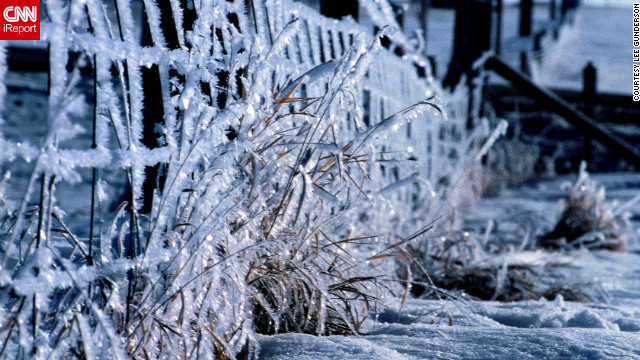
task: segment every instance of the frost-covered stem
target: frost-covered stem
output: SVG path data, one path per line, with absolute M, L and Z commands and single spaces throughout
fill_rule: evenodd
M 263 0 L 264 10 L 264 12 L 266 20 L 265 22 L 267 27 L 269 37 L 270 45 L 273 45 L 274 43 L 273 35 L 272 32 L 271 25 L 269 17 L 269 10 Z
M 130 96 L 126 86 L 130 84 L 128 72 L 128 62 L 125 58 L 122 65 L 118 60 L 117 65 L 120 83 L 122 88 L 124 112 L 127 126 L 127 131 L 129 150 L 131 147 L 132 142 L 131 123 L 131 112 L 129 104 Z M 122 27 L 122 23 L 118 4 L 118 0 L 114 0 L 114 4 L 120 39 L 120 40 L 124 42 L 124 35 Z M 129 172 L 129 180 L 133 188 L 133 176 L 131 172 Z
M 124 35 L 122 27 L 122 23 L 120 14 L 120 10 L 118 4 L 118 0 L 114 0 L 115 11 L 118 27 L 120 39 L 122 40 L 124 39 Z
M 91 197 L 90 220 L 89 243 L 89 247 L 87 261 L 89 265 L 93 265 L 93 243 L 94 233 L 95 211 L 96 190 L 97 172 L 97 168 L 93 167 L 92 170 L 92 180 Z M 93 93 L 94 97 L 93 106 L 92 141 L 91 149 L 96 149 L 97 147 L 96 135 L 97 127 L 97 89 L 98 85 L 97 76 L 97 58 L 95 54 L 93 57 L 94 70 L 93 77 L 94 82 L 93 87 Z
M 21 313 L 26 301 L 26 297 L 22 297 L 17 301 L 20 301 L 20 304 L 18 308 L 13 314 L 13 318 L 10 323 L 10 327 L 7 335 L 6 335 L 4 343 L 1 350 L 0 351 L 0 356 L 4 356 L 6 350 L 10 341 L 14 328 L 16 328 L 19 321 L 20 321 L 17 315 Z
M 9 258 L 11 247 L 15 242 L 22 227 L 22 224 L 24 220 L 24 216 L 29 198 L 34 190 L 34 185 L 36 181 L 37 177 L 37 173 L 34 171 L 31 175 L 26 191 L 21 203 L 20 208 L 17 214 L 17 219 L 15 224 L 13 227 L 14 229 L 8 242 L 8 249 L 5 251 L 0 268 L 7 269 L 6 264 Z M 35 168 L 38 168 L 39 158 L 36 162 Z M 21 254 L 19 260 L 20 264 L 23 260 Z
M 51 227 L 52 213 L 54 197 L 53 196 L 54 187 L 56 176 L 52 175 L 49 182 L 48 197 L 49 203 L 47 207 L 46 221 L 45 232 L 45 238 L 47 248 L 49 245 L 50 233 Z
M 32 335 L 33 339 L 32 350 L 32 355 L 36 355 L 38 351 L 37 343 L 37 339 L 38 317 L 38 313 L 39 311 L 37 305 L 37 294 L 34 294 L 32 299 L 33 303 L 32 314 Z
M 127 253 L 127 258 L 132 259 L 135 257 L 135 249 L 134 245 L 136 237 L 137 229 L 134 196 L 133 183 L 131 183 L 131 200 L 130 207 L 131 205 L 130 221 L 129 232 L 130 230 L 129 247 Z M 125 326 L 129 323 L 130 319 L 130 315 L 131 305 L 133 298 L 133 293 L 135 288 L 134 284 L 135 282 L 134 269 L 132 268 L 128 270 L 128 286 L 126 303 Z
M 44 211 L 45 203 L 44 199 L 45 197 L 46 175 L 44 172 L 41 176 L 41 187 L 39 204 L 38 225 L 36 239 L 36 249 L 38 249 L 44 237 Z
M 128 325 L 130 320 L 131 304 L 133 296 L 133 269 L 129 269 L 128 272 L 128 286 L 126 302 L 125 327 L 126 326 Z
M 136 212 L 135 189 L 134 173 L 130 167 L 128 170 L 128 178 L 130 185 L 130 206 L 129 247 L 127 253 L 127 258 L 132 259 L 135 257 L 134 250 L 134 245 L 136 241 L 137 227 L 138 229 Z M 124 59 L 124 67 L 119 66 L 120 79 L 124 97 L 123 102 L 125 109 L 125 114 L 127 121 L 128 141 L 130 150 L 133 144 L 133 135 L 131 130 L 132 126 L 132 118 L 130 102 L 131 97 L 127 90 L 131 83 L 129 75 L 129 62 Z M 128 274 L 128 290 L 126 304 L 125 325 L 130 321 L 130 311 L 134 288 L 134 276 L 133 269 L 129 269 Z M 120 38 L 123 42 L 125 39 L 120 11 L 118 4 L 118 0 L 114 0 L 115 9 Z
M 94 233 L 95 211 L 96 188 L 97 176 L 97 169 L 93 167 L 92 172 L 92 194 L 91 198 L 90 221 L 89 244 L 89 248 L 87 257 L 87 261 L 89 265 L 93 265 L 93 245 Z
M 35 248 L 36 246 L 36 254 L 44 237 L 44 223 L 45 199 L 46 173 L 41 174 L 41 185 L 38 220 L 38 225 Z M 34 294 L 32 298 L 32 336 L 33 340 L 32 349 L 32 355 L 37 355 L 37 335 L 38 319 L 37 294 Z M 39 273 L 39 269 L 36 264 L 33 269 L 37 278 Z

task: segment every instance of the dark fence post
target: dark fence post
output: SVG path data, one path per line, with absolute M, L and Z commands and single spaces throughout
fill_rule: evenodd
M 542 49 L 542 39 L 546 33 L 546 31 L 542 31 L 538 32 L 534 35 L 533 50 L 535 53 L 540 52 Z
M 460 79 L 463 74 L 467 74 L 468 78 L 473 76 L 473 74 L 469 74 L 472 64 L 485 52 L 491 49 L 491 25 L 492 21 L 491 16 L 492 9 L 491 0 L 470 0 L 468 1 L 458 1 L 456 8 L 455 31 L 452 57 L 448 69 L 447 73 L 443 81 L 443 86 L 453 89 Z
M 638 168 L 640 167 L 640 149 L 631 145 L 616 135 L 581 112 L 577 111 L 569 104 L 550 91 L 538 86 L 525 76 L 514 70 L 508 65 L 498 58 L 494 56 L 488 58 L 484 64 L 484 70 L 493 71 L 502 77 L 525 94 L 534 98 L 543 106 L 549 110 L 561 116 L 586 134 L 588 134 L 603 145 L 615 151 L 621 156 L 627 159 L 629 163 Z
M 561 16 L 560 21 L 562 22 L 564 21 L 569 10 L 576 8 L 578 5 L 579 0 L 562 0 L 561 5 Z
M 520 72 L 528 76 L 532 75 L 531 74 L 529 63 L 529 57 L 527 52 L 522 51 L 521 53 L 520 51 Z
M 597 70 L 593 63 L 589 62 L 585 67 L 583 71 L 583 99 L 585 102 L 591 109 L 595 99 L 597 84 Z
M 583 71 L 583 89 L 582 93 L 583 111 L 586 115 L 595 120 L 594 115 L 594 109 L 597 81 L 597 70 L 593 64 L 590 61 L 585 67 Z M 592 139 L 590 135 L 585 135 L 584 154 L 585 161 L 590 162 L 592 161 L 593 155 Z
M 501 51 L 502 27 L 502 20 L 503 4 L 502 0 L 495 0 L 494 5 L 494 12 L 495 10 L 494 18 L 496 22 L 495 26 L 495 43 L 494 50 L 497 55 L 500 55 Z
M 420 0 L 420 13 L 421 25 L 423 33 L 424 41 L 424 55 L 427 56 L 428 42 L 428 32 L 429 18 L 428 20 L 429 14 L 429 9 L 431 5 L 431 0 Z
M 549 15 L 551 21 L 555 20 L 557 14 L 556 1 L 554 0 L 550 0 Z
M 157 63 L 150 67 L 141 67 L 142 86 L 144 94 L 142 115 L 143 119 L 143 130 L 142 143 L 150 149 L 160 147 L 159 135 L 156 131 L 156 125 L 164 122 L 165 112 L 160 80 L 160 70 Z M 154 192 L 158 188 L 162 191 L 163 183 L 163 164 L 159 164 L 145 168 L 145 179 L 143 185 L 143 194 L 141 212 L 146 213 L 151 212 Z M 161 15 L 160 20 L 162 30 L 168 49 L 179 49 L 178 35 L 174 21 L 172 9 L 168 0 L 158 0 L 157 4 Z M 142 11 L 143 22 L 141 45 L 150 46 L 154 45 L 151 35 L 150 25 L 146 16 L 146 11 Z M 195 18 L 191 11 L 185 10 L 184 16 L 185 30 L 189 30 Z M 186 10 L 186 1 L 182 2 Z
M 325 16 L 331 18 L 340 19 L 346 16 L 352 16 L 356 20 L 358 20 L 358 9 L 359 5 L 357 0 L 320 0 L 320 13 Z
M 521 0 L 520 7 L 520 16 L 519 31 L 519 35 L 523 37 L 526 36 L 530 36 L 532 31 L 532 20 L 533 0 Z

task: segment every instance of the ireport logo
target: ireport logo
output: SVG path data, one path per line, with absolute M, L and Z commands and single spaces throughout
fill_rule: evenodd
M 40 0 L 0 0 L 0 40 L 40 40 Z

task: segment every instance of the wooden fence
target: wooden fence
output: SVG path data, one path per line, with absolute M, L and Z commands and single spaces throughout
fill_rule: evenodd
M 131 1 L 117 1 L 120 9 L 102 9 L 99 1 L 75 2 L 72 8 L 65 8 L 61 1 L 52 0 L 47 3 L 53 17 L 42 22 L 43 37 L 49 44 L 48 137 L 39 145 L 29 145 L 27 139 L 7 139 L 0 136 L 0 148 L 8 151 L 0 159 L 1 164 L 19 158 L 30 161 L 35 158 L 41 174 L 56 175 L 56 182 L 89 183 L 99 170 L 116 171 L 127 170 L 130 182 L 134 188 L 139 189 L 144 168 L 168 161 L 172 150 L 166 147 L 148 148 L 142 140 L 143 108 L 129 99 L 144 97 L 144 89 L 140 87 L 141 68 L 159 67 L 160 74 L 169 74 L 172 68 L 178 69 L 197 60 L 186 46 L 184 36 L 178 38 L 179 46 L 172 50 L 162 44 L 161 35 L 155 27 L 150 30 L 156 42 L 154 46 L 141 46 L 134 32 L 137 23 L 132 17 Z M 469 106 L 467 93 L 463 89 L 452 95 L 445 95 L 440 86 L 432 77 L 427 61 L 411 53 L 400 57 L 383 48 L 376 53 L 363 82 L 355 85 L 355 102 L 361 105 L 361 119 L 345 119 L 337 128 L 346 135 L 359 133 L 397 112 L 427 99 L 440 107 L 442 111 L 432 110 L 419 116 L 378 142 L 381 165 L 370 170 L 379 172 L 379 187 L 418 178 L 435 186 L 442 177 L 451 173 L 468 150 L 472 131 L 468 130 Z M 346 54 L 357 36 L 363 36 L 372 43 L 375 36 L 353 21 L 329 19 L 302 4 L 287 0 L 254 1 L 254 24 L 245 27 L 244 31 L 253 31 L 266 42 L 272 41 L 292 20 L 297 20 L 299 29 L 296 35 L 277 56 L 293 77 Z M 101 83 L 89 97 L 94 98 L 93 125 L 89 119 L 83 120 L 85 128 L 92 129 L 81 136 L 67 114 L 68 86 L 75 75 L 66 70 L 71 54 L 84 53 L 95 65 L 95 83 Z M 171 104 L 172 85 L 169 78 L 164 75 L 159 80 L 162 103 Z M 91 144 L 86 148 L 58 146 L 58 134 L 84 138 L 76 143 Z M 326 80 L 306 85 L 306 96 L 314 96 L 326 89 Z M 165 108 L 165 127 L 176 126 L 175 109 Z M 80 31 L 69 23 L 86 23 L 89 18 L 89 31 Z M 114 11 L 119 14 L 120 30 L 113 31 Z M 160 22 L 159 14 L 147 11 L 150 23 Z M 403 154 L 404 158 L 386 165 L 384 161 L 394 159 L 395 154 Z M 129 82 L 114 78 L 114 73 L 125 74 Z M 413 165 L 404 167 L 396 164 L 410 160 Z M 94 182 L 91 199 L 97 196 Z M 197 76 L 212 77 L 200 71 Z M 53 177 L 42 184 L 53 183 Z M 127 135 L 127 126 L 134 130 Z M 39 182 L 36 176 L 29 183 Z M 121 103 L 113 102 L 120 97 Z

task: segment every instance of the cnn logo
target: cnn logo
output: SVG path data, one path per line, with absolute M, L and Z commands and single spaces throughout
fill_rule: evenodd
M 35 6 L 27 7 L 23 7 L 9 6 L 4 9 L 3 14 L 5 20 L 9 22 L 20 22 L 18 21 L 27 22 L 36 22 L 38 18 L 38 8 Z
M 12 0 L 8 1 L 4 0 L 0 6 L 0 11 L 2 15 L 0 18 L 0 40 L 40 40 L 40 14 L 39 10 L 40 4 L 40 0 Z

